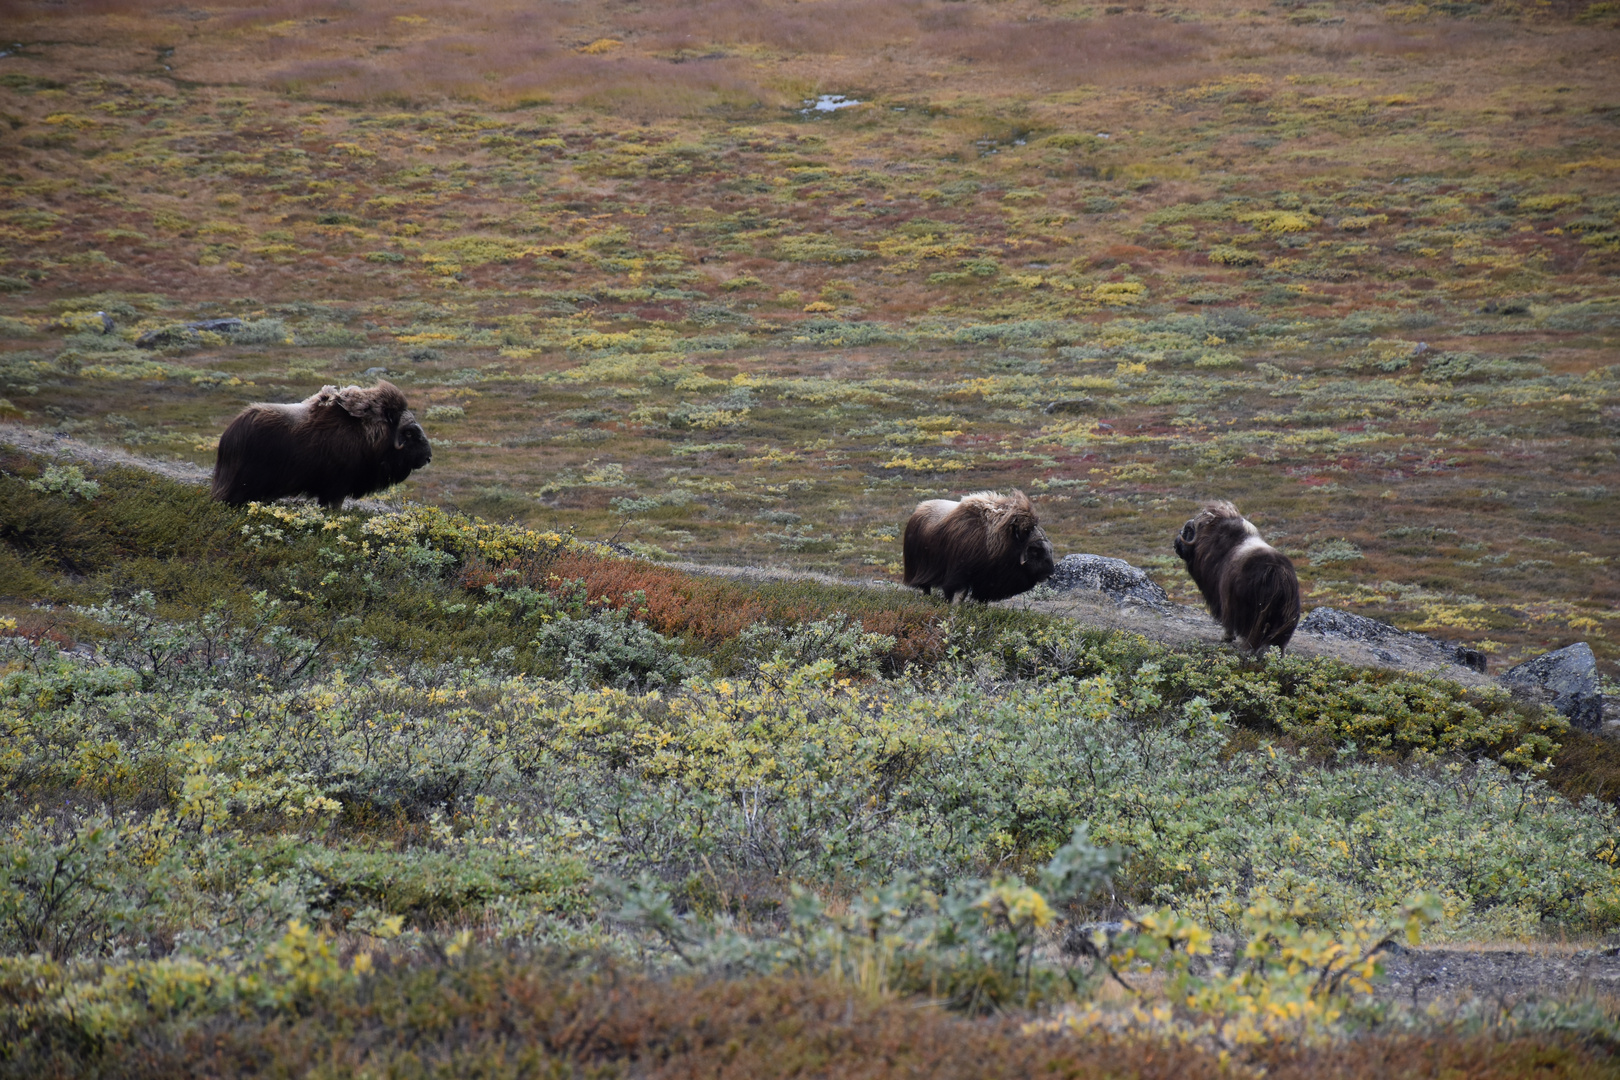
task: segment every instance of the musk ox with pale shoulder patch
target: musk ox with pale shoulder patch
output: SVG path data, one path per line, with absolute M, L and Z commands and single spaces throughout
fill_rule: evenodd
M 980 492 L 965 496 L 961 501 L 930 500 L 919 503 L 905 526 L 903 541 L 904 583 L 928 594 L 936 586 L 950 602 L 960 595 L 986 602 L 1003 599 L 1027 591 L 1051 576 L 1055 566 L 1053 549 L 1040 525 L 1032 502 L 1022 491 L 1008 493 Z
M 1229 502 L 1207 502 L 1199 514 L 1185 523 L 1173 545 L 1206 601 L 1211 614 L 1223 626 L 1225 642 L 1239 640 L 1252 654 L 1274 644 L 1283 653 L 1302 614 L 1298 579 L 1291 560 L 1259 538 L 1258 530 Z
M 311 495 L 326 509 L 340 507 L 346 497 L 361 497 L 396 484 L 431 461 L 431 445 L 399 389 L 385 380 L 371 388 L 326 386 L 300 403 L 252 403 L 232 421 L 220 439 L 211 490 L 213 499 L 237 506 L 253 501 L 266 502 L 291 495 Z

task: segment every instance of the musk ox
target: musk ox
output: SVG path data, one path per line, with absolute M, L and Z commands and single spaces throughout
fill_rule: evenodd
M 234 505 L 301 494 L 313 495 L 324 508 L 339 508 L 346 497 L 360 497 L 396 484 L 431 461 L 431 445 L 399 389 L 385 380 L 371 388 L 326 386 L 300 403 L 252 403 L 232 421 L 220 439 L 212 484 L 212 498 Z
M 1239 640 L 1253 654 L 1273 644 L 1283 652 L 1301 616 L 1299 585 L 1293 565 L 1287 557 L 1261 540 L 1254 525 L 1242 516 L 1230 502 L 1207 502 L 1199 514 L 1185 523 L 1173 544 L 1207 603 L 1211 615 L 1223 625 L 1225 642 Z
M 906 524 L 903 537 L 904 584 L 920 588 L 926 595 L 939 586 L 948 602 L 960 595 L 983 601 L 1000 600 L 1026 591 L 1053 575 L 1055 563 L 1052 546 L 1040 526 L 1033 505 L 1025 494 L 1016 490 L 1008 494 L 981 492 L 965 496 L 961 501 L 935 500 L 920 502 Z

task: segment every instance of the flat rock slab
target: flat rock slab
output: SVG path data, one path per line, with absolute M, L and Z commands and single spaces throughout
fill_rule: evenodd
M 1483 673 L 1487 666 L 1485 654 L 1470 647 L 1403 630 L 1385 622 L 1323 606 L 1313 608 L 1299 623 L 1295 634 L 1311 634 L 1326 638 L 1359 642 L 1370 646 L 1375 657 L 1385 652 L 1393 659 L 1397 647 L 1407 652 L 1432 653 L 1438 658 Z
M 1600 691 L 1595 657 L 1587 642 L 1578 642 L 1562 649 L 1537 657 L 1511 668 L 1501 676 L 1502 681 L 1511 686 L 1540 690 L 1549 696 L 1549 703 L 1579 728 L 1595 732 L 1603 728 L 1604 700 Z

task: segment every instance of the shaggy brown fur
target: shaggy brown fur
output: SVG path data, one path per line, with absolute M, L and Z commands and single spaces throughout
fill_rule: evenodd
M 983 601 L 1000 600 L 1026 591 L 1052 575 L 1055 566 L 1052 547 L 1040 526 L 1033 505 L 1025 494 L 1016 490 L 1007 495 L 984 491 L 966 496 L 959 502 L 932 499 L 919 504 L 906 524 L 903 539 L 904 583 L 930 594 L 933 587 L 939 587 L 949 602 L 959 594 Z
M 399 389 L 385 380 L 372 388 L 327 386 L 300 403 L 252 403 L 233 420 L 220 439 L 212 485 L 212 498 L 235 505 L 302 494 L 314 496 L 324 508 L 340 507 L 346 497 L 360 497 L 396 484 L 431 461 L 431 445 Z
M 1210 613 L 1223 627 L 1227 643 L 1239 638 L 1249 651 L 1256 653 L 1270 645 L 1283 652 L 1302 616 L 1298 578 L 1290 559 L 1259 539 L 1258 530 L 1228 502 L 1211 502 L 1183 526 L 1173 545 L 1206 600 Z

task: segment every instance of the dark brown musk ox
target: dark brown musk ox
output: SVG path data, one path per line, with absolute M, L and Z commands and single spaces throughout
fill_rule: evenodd
M 1239 640 L 1253 654 L 1271 645 L 1283 653 L 1302 615 L 1298 578 L 1291 560 L 1259 538 L 1258 530 L 1230 502 L 1218 501 L 1205 504 L 1199 514 L 1185 523 L 1173 544 L 1207 603 L 1211 615 L 1224 627 L 1224 642 Z
M 905 526 L 903 541 L 904 583 L 930 594 L 933 587 L 939 587 L 948 602 L 960 595 L 987 602 L 1003 599 L 1027 591 L 1051 576 L 1055 566 L 1053 549 L 1040 525 L 1030 498 L 1017 489 L 1009 494 L 982 492 L 967 495 L 960 501 L 930 500 L 919 503 Z
M 231 422 L 220 439 L 211 490 L 213 499 L 239 506 L 251 501 L 266 502 L 291 495 L 312 495 L 327 509 L 340 507 L 346 497 L 360 497 L 394 485 L 431 461 L 431 445 L 399 389 L 385 380 L 371 388 L 326 386 L 300 403 L 252 403 Z

